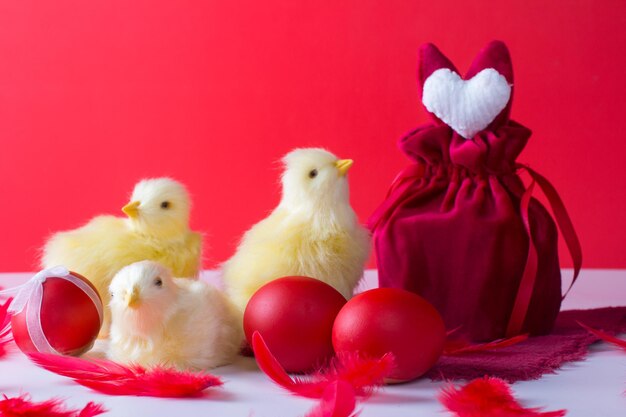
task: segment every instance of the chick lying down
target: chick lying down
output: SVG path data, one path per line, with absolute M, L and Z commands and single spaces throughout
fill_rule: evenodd
M 184 370 L 190 369 L 202 370 L 228 364 L 235 358 L 240 348 L 243 336 L 234 308 L 228 299 L 218 290 L 205 282 L 180 278 L 173 278 L 168 270 L 160 264 L 150 261 L 141 261 L 122 268 L 114 277 L 110 286 L 110 307 L 112 318 L 108 356 L 112 360 L 126 364 L 134 363 L 144 366 L 165 365 Z

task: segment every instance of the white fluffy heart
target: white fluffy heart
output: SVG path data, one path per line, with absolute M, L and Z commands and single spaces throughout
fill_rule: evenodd
M 469 80 L 463 80 L 457 73 L 446 68 L 442 68 L 433 72 L 424 82 L 422 102 L 427 109 L 464 138 L 470 139 L 478 132 L 487 127 L 506 106 L 509 101 L 511 93 L 511 87 L 505 77 L 492 68 L 484 69 Z

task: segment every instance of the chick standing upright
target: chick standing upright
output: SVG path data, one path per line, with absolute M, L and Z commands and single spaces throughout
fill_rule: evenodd
M 106 306 L 109 300 L 108 287 L 114 275 L 123 267 L 132 263 L 146 259 L 158 261 L 173 271 L 177 276 L 194 277 L 198 275 L 201 259 L 201 235 L 189 230 L 190 201 L 188 193 L 183 185 L 169 178 L 145 179 L 136 184 L 130 201 L 122 210 L 129 218 L 110 216 L 97 216 L 78 229 L 56 233 L 46 243 L 43 252 L 42 265 L 45 269 L 59 264 L 86 277 L 95 285 Z M 107 336 L 111 313 L 105 307 L 105 315 L 101 336 Z
M 253 293 L 267 282 L 284 276 L 301 275 L 316 278 L 334 287 L 346 298 L 350 298 L 361 276 L 370 251 L 370 237 L 368 231 L 359 224 L 356 216 L 349 203 L 349 189 L 346 174 L 352 164 L 351 160 L 341 160 L 324 149 L 296 149 L 283 158 L 285 168 L 282 178 L 282 199 L 272 213 L 245 233 L 235 255 L 223 265 L 223 276 L 229 295 L 242 312 Z
M 168 270 L 157 262 L 143 261 L 126 266 L 117 273 L 110 285 L 112 321 L 108 355 L 110 359 L 125 364 L 137 364 L 147 367 L 158 365 L 170 366 L 183 370 L 203 370 L 230 363 L 238 353 L 243 337 L 234 306 L 224 294 L 203 281 L 172 277 Z

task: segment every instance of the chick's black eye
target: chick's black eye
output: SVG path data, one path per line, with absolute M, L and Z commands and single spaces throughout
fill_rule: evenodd
M 311 178 L 315 178 L 318 174 L 318 173 L 317 169 L 314 169 L 310 171 L 308 175 L 310 179 Z
M 160 287 L 162 287 L 162 280 L 161 278 L 157 278 L 154 282 L 155 286 Z
M 163 201 L 160 206 L 160 207 L 164 209 L 168 209 L 170 206 L 170 202 L 166 201 Z

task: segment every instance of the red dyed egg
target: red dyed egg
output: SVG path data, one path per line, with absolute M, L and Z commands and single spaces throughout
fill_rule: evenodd
M 345 298 L 330 285 L 309 277 L 284 277 L 270 282 L 259 289 L 251 298 L 244 312 L 244 329 L 248 342 L 251 343 L 253 332 L 258 331 L 262 335 L 269 348 L 282 366 L 289 372 L 306 372 L 322 364 L 333 355 L 332 338 L 332 327 L 336 316 L 346 302 Z
M 16 343 L 23 352 L 37 352 L 56 353 L 68 355 L 79 355 L 90 349 L 97 338 L 101 325 L 103 306 L 98 292 L 89 281 L 77 273 L 72 272 L 64 278 L 51 276 L 46 278 L 41 284 L 42 292 L 40 309 L 35 297 L 30 297 L 22 311 L 14 315 L 11 322 L 13 335 Z
M 342 308 L 335 321 L 333 329 L 333 345 L 336 352 L 359 352 L 371 357 L 379 357 L 391 351 L 394 355 L 396 360 L 396 369 L 390 376 L 390 382 L 400 382 L 412 380 L 422 375 L 436 363 L 442 352 L 446 335 L 443 319 L 433 306 L 416 294 L 400 289 L 380 288 L 367 291 L 354 297 Z

